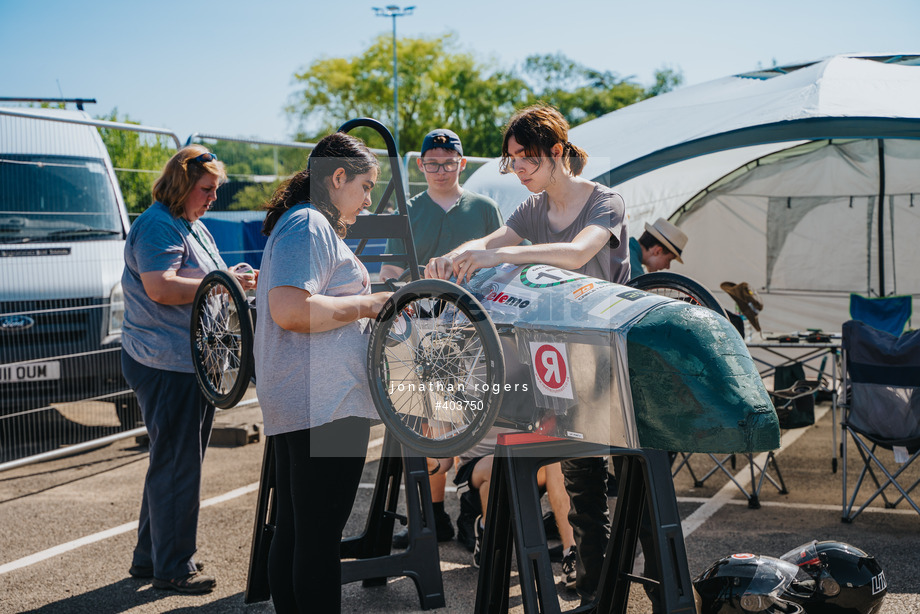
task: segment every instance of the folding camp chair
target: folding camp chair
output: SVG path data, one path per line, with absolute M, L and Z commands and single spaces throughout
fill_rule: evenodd
M 877 298 L 869 298 L 856 294 L 850 294 L 850 315 L 851 319 L 860 321 L 873 327 L 886 332 L 895 336 L 901 335 L 912 316 L 912 297 L 908 295 L 889 296 Z
M 749 509 L 757 509 L 761 507 L 759 497 L 764 483 L 768 482 L 781 494 L 788 494 L 788 489 L 783 478 L 774 451 L 769 451 L 762 466 L 757 462 L 753 454 L 740 454 L 747 462 L 750 470 L 750 492 L 735 476 L 737 460 L 734 454 L 725 455 L 707 454 L 715 465 L 699 478 L 690 462 L 691 454 L 679 453 L 679 460 L 672 466 L 672 475 L 676 476 L 685 467 L 693 480 L 695 488 L 701 488 L 707 479 L 718 472 L 722 472 L 741 492 L 747 499 Z M 827 388 L 827 379 L 823 377 L 823 361 L 816 380 L 799 379 L 786 388 L 769 393 L 777 411 L 780 428 L 784 430 L 807 427 L 813 425 L 815 421 L 814 409 L 816 393 Z M 804 378 L 804 371 L 801 365 L 797 365 L 794 371 Z
M 904 500 L 920 515 L 920 507 L 911 497 L 911 493 L 920 482 L 920 478 L 908 485 L 909 475 L 906 471 L 920 455 L 920 331 L 895 336 L 855 320 L 844 323 L 842 331 L 842 345 L 845 358 L 844 389 L 849 391 L 842 428 L 843 446 L 843 522 L 851 522 L 881 494 L 886 508 L 893 508 Z M 848 489 L 847 433 L 860 454 L 852 464 L 861 466 L 851 494 Z M 855 511 L 857 498 L 867 476 L 871 479 L 876 488 Z M 880 454 L 879 448 L 893 451 L 894 461 Z

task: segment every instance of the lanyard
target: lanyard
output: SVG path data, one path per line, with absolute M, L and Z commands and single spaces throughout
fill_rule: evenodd
M 208 245 L 202 239 L 194 229 L 192 225 L 184 218 L 180 218 L 193 237 L 206 252 L 214 264 L 216 269 L 224 268 L 218 263 L 217 257 L 212 252 Z

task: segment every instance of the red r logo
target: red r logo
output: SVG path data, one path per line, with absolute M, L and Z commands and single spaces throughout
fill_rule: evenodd
M 544 385 L 553 390 L 557 390 L 562 389 L 567 380 L 567 370 L 565 362 L 560 352 L 554 347 L 550 345 L 543 345 L 537 349 L 535 360 L 535 368 L 538 376 Z

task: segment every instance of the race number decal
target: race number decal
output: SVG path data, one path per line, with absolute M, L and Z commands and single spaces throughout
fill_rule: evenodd
M 547 396 L 559 397 L 573 399 L 573 391 L 571 383 L 571 375 L 568 363 L 565 344 L 561 343 L 535 342 L 530 342 L 530 349 L 536 385 L 541 393 Z
M 524 267 L 520 274 L 520 281 L 525 285 L 534 288 L 547 288 L 557 286 L 562 284 L 582 280 L 589 279 L 587 276 L 546 265 L 539 264 Z

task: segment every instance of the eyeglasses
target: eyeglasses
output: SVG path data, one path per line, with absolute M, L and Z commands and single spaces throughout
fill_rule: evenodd
M 426 172 L 431 173 L 437 173 L 441 168 L 447 173 L 455 172 L 460 166 L 462 160 L 453 160 L 442 163 L 439 163 L 431 161 L 423 162 L 423 167 Z
M 501 159 L 500 168 L 500 174 L 508 174 L 517 172 L 519 169 L 531 174 L 541 165 L 541 159 L 535 157 L 509 158 Z
M 214 160 L 219 160 L 216 154 L 210 152 L 206 152 L 194 158 L 189 159 L 189 162 L 205 163 Z
M 525 170 L 533 170 L 540 165 L 540 159 L 533 157 L 525 157 L 523 158 L 512 158 L 509 165 L 512 171 L 516 171 L 519 167 Z

